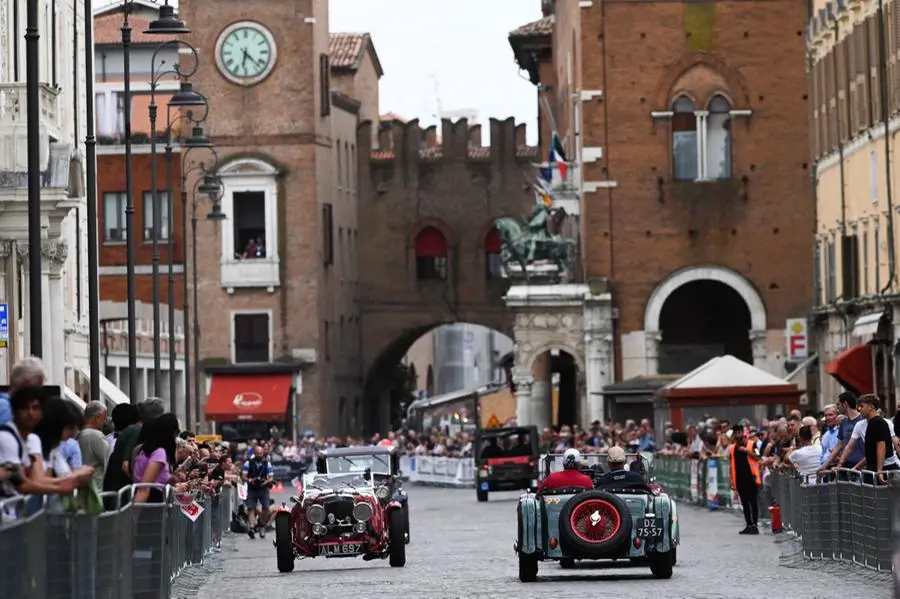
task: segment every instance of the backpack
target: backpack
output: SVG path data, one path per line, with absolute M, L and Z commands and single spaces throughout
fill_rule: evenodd
M 20 463 L 24 468 L 25 460 L 25 449 L 21 437 L 12 427 L 7 424 L 2 424 L 0 427 L 0 432 L 7 432 L 16 440 Z M 5 498 L 13 497 L 19 494 L 13 484 L 8 480 L 1 482 L 0 485 L 0 497 Z

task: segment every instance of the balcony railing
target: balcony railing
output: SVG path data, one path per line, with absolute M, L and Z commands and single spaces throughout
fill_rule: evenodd
M 275 257 L 268 257 L 264 258 L 240 259 L 223 259 L 221 263 L 221 286 L 227 288 L 273 288 L 280 285 L 279 260 Z
M 0 175 L 3 179 L 0 183 L 2 187 L 19 186 L 11 183 L 9 179 L 18 179 L 15 175 L 27 172 L 27 102 L 26 83 L 0 83 Z M 40 84 L 40 118 L 41 136 L 40 157 L 41 171 L 54 171 L 57 167 L 50 163 L 60 160 L 61 144 L 51 144 L 51 138 L 60 140 L 59 90 L 44 84 Z M 52 186 L 46 178 L 42 186 Z M 68 164 L 66 156 L 64 166 L 67 173 Z M 62 186 L 68 185 L 67 176 Z M 57 146 L 54 152 L 52 146 Z

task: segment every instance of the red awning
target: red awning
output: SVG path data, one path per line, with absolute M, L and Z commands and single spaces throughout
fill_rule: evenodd
M 863 344 L 846 349 L 837 356 L 826 367 L 827 373 L 837 380 L 843 387 L 854 392 L 858 395 L 874 393 L 873 374 L 873 363 L 872 350 L 868 344 Z
M 501 253 L 502 247 L 502 242 L 496 227 L 493 227 L 488 233 L 485 240 L 485 252 L 490 253 L 497 254 Z
M 212 421 L 284 421 L 287 416 L 287 408 L 293 380 L 293 374 L 213 374 L 211 388 L 206 408 L 206 419 Z
M 429 226 L 422 229 L 415 238 L 415 251 L 417 257 L 428 258 L 439 258 L 447 256 L 447 243 L 445 237 L 438 229 Z

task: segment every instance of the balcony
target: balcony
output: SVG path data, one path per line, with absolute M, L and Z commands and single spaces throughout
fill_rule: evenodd
M 26 83 L 0 83 L 0 172 L 27 172 L 27 104 Z M 51 138 L 57 140 L 61 138 L 59 106 L 59 90 L 42 83 L 40 89 L 41 162 L 42 170 L 46 168 L 51 156 L 50 148 Z
M 222 259 L 221 264 L 221 285 L 230 293 L 236 288 L 265 288 L 270 292 L 280 285 L 280 263 L 277 257 L 272 258 L 246 259 Z

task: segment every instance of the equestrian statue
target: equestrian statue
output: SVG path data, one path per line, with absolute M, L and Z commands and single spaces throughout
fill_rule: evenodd
M 533 205 L 531 217 L 527 221 L 506 217 L 498 218 L 495 225 L 502 243 L 501 259 L 507 270 L 509 264 L 515 263 L 520 266 L 524 275 L 528 278 L 527 266 L 532 265 L 537 262 L 549 262 L 556 265 L 560 273 L 566 272 L 574 242 L 550 231 L 550 210 L 543 202 L 537 202 Z

